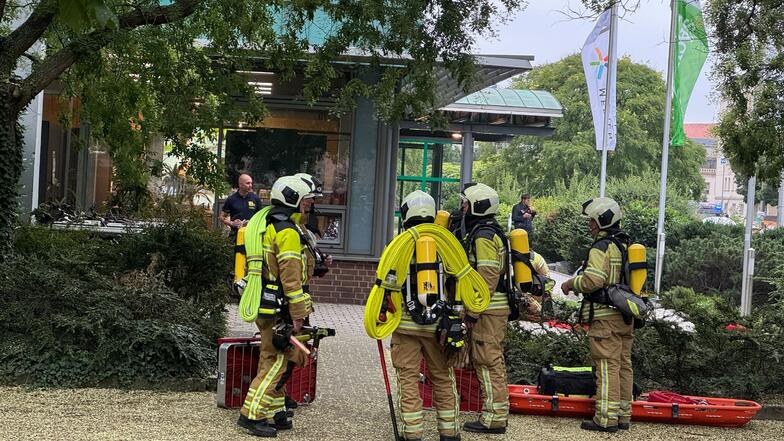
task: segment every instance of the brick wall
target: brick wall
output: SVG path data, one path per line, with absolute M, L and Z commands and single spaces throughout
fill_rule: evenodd
M 376 262 L 335 261 L 328 274 L 320 278 L 314 278 L 310 284 L 310 291 L 316 302 L 359 304 L 363 304 L 376 279 L 375 271 L 377 266 Z

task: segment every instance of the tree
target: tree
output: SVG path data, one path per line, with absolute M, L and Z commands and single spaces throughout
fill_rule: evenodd
M 757 181 L 755 192 L 755 203 L 765 202 L 767 205 L 778 206 L 778 196 L 779 188 L 766 182 Z M 744 198 L 748 198 L 748 178 L 741 176 L 736 173 L 737 193 L 744 196 Z
M 536 195 L 547 195 L 560 180 L 568 184 L 573 176 L 600 176 L 601 154 L 595 148 L 593 123 L 580 55 L 571 55 L 559 61 L 535 68 L 526 76 L 514 82 L 513 87 L 523 89 L 538 89 L 550 91 L 564 107 L 564 116 L 554 122 L 555 131 L 551 138 L 519 137 L 496 155 L 489 170 L 511 170 L 526 192 Z M 616 150 L 608 154 L 607 176 L 621 179 L 628 176 L 638 176 L 660 168 L 665 94 L 664 82 L 660 74 L 647 66 L 633 62 L 627 56 L 619 61 L 617 84 L 617 113 L 618 137 Z M 685 146 L 670 148 L 669 182 L 675 191 L 682 191 L 697 200 L 704 191 L 704 181 L 698 171 L 705 158 L 704 148 L 688 140 Z
M 175 142 L 175 152 L 199 157 L 208 170 L 190 170 L 210 174 L 203 146 L 190 141 L 200 128 L 214 127 L 217 121 L 254 121 L 264 116 L 264 106 L 240 71 L 244 69 L 271 69 L 290 79 L 298 68 L 307 77 L 302 95 L 311 101 L 327 92 L 341 69 L 332 62 L 353 48 L 374 57 L 368 69 L 379 77 L 366 81 L 364 75 L 354 75 L 337 95 L 338 109 L 348 109 L 358 95 L 375 99 L 380 116 L 389 119 L 405 114 L 428 115 L 436 104 L 436 66 L 443 65 L 465 86 L 474 73 L 470 51 L 477 36 L 491 32 L 493 20 L 521 6 L 522 0 L 464 0 L 460 1 L 410 0 L 391 2 L 379 0 L 315 0 L 304 2 L 277 0 L 122 0 L 0 0 L 0 243 L 7 247 L 16 207 L 17 186 L 21 172 L 21 133 L 16 121 L 33 98 L 55 79 L 65 80 L 67 92 L 82 99 L 82 115 L 94 125 L 97 138 L 105 140 L 116 159 L 143 167 L 147 144 L 156 132 Z M 313 45 L 308 40 L 308 31 L 318 19 L 328 24 L 323 43 Z M 399 68 L 381 70 L 384 58 L 396 58 Z M 42 52 L 33 47 L 39 40 L 46 47 Z M 407 87 L 400 87 L 404 77 Z
M 779 0 L 712 0 L 707 9 L 707 21 L 712 28 L 713 52 L 716 59 L 714 77 L 717 81 L 725 108 L 718 127 L 718 135 L 722 143 L 722 148 L 734 169 L 741 177 L 741 182 L 752 175 L 757 175 L 758 182 L 778 188 L 784 166 L 784 4 Z

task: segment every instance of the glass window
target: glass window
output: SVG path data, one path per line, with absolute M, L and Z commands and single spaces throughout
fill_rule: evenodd
M 235 186 L 240 173 L 249 172 L 260 194 L 264 196 L 278 177 L 306 171 L 322 180 L 324 197 L 319 203 L 323 205 L 346 206 L 349 153 L 351 138 L 351 116 L 335 117 L 326 110 L 272 109 L 271 114 L 256 127 L 228 129 L 225 136 L 226 153 L 225 160 L 229 181 Z
M 345 211 L 332 209 L 328 206 L 316 206 L 317 214 L 317 227 L 320 233 L 319 245 L 325 245 L 325 248 L 340 247 L 344 240 L 344 217 Z

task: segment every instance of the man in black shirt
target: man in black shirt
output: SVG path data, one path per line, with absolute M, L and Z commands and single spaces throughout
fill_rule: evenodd
M 251 176 L 247 174 L 241 174 L 238 179 L 238 190 L 229 196 L 224 203 L 220 218 L 221 223 L 227 226 L 231 227 L 233 235 L 257 212 L 261 210 L 262 206 L 260 198 L 253 192 L 253 182 Z
M 521 202 L 515 205 L 512 210 L 512 221 L 515 228 L 520 228 L 526 231 L 528 234 L 529 241 L 531 241 L 533 234 L 533 219 L 536 215 L 536 211 L 530 206 L 530 196 L 524 193 L 521 197 Z

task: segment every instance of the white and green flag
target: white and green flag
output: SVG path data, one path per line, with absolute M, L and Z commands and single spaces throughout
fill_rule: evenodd
M 701 9 L 699 0 L 677 0 L 676 35 L 676 46 L 674 62 L 674 80 L 672 118 L 673 127 L 671 145 L 681 147 L 684 143 L 684 131 L 683 126 L 686 109 L 695 84 L 708 54 L 708 43 Z
M 616 149 L 616 84 L 614 80 L 617 69 L 617 35 L 613 35 L 614 42 L 610 43 L 610 34 L 611 22 L 614 18 L 611 9 L 607 9 L 599 17 L 594 28 L 585 41 L 581 51 L 581 55 L 595 130 L 596 149 L 601 151 L 605 145 L 604 140 L 605 134 L 607 138 L 606 147 L 609 152 Z M 606 119 L 607 124 L 605 128 L 605 113 L 609 114 Z M 611 84 L 607 79 L 613 78 Z M 609 74 L 612 68 L 613 74 Z

